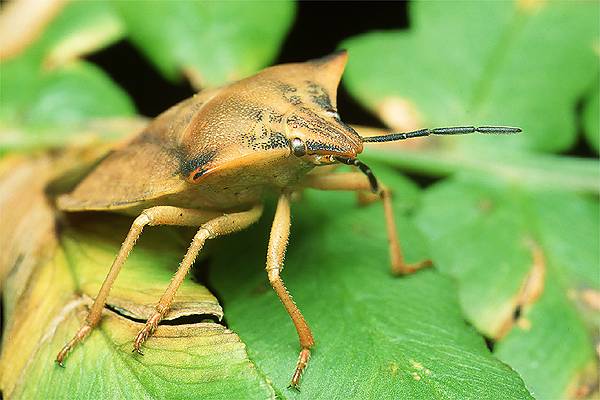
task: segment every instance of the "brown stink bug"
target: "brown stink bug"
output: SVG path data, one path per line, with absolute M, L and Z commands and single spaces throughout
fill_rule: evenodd
M 291 298 L 280 276 L 290 230 L 290 194 L 305 187 L 325 190 L 374 191 L 383 201 L 389 239 L 392 271 L 397 274 L 409 273 L 429 265 L 428 260 L 412 265 L 405 264 L 399 244 L 388 190 L 379 184 L 370 169 L 355 157 L 363 151 L 364 143 L 392 141 L 431 135 L 448 135 L 472 133 L 516 133 L 521 129 L 506 127 L 459 127 L 430 129 L 363 138 L 352 128 L 340 120 L 336 107 L 336 91 L 347 60 L 347 52 L 338 52 L 326 57 L 306 62 L 270 67 L 253 76 L 217 89 L 206 90 L 172 107 L 160 115 L 127 144 L 110 154 L 70 193 L 59 197 L 57 205 L 63 211 L 116 210 L 138 214 L 82 326 L 71 341 L 58 353 L 56 361 L 61 365 L 69 351 L 89 334 L 99 322 L 110 290 L 121 268 L 145 226 L 162 225 L 195 226 L 199 228 L 174 277 L 155 307 L 155 311 L 135 338 L 134 350 L 141 353 L 142 344 L 150 337 L 169 310 L 177 291 L 206 240 L 244 229 L 261 217 L 263 197 L 269 192 L 278 192 L 279 197 L 269 241 L 266 265 L 268 279 L 293 321 L 298 333 L 301 351 L 290 385 L 296 388 L 309 359 L 314 340 L 308 324 Z M 361 172 L 308 174 L 315 166 L 341 164 L 357 166 Z

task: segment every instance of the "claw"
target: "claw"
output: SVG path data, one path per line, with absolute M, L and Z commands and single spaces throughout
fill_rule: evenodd
M 64 360 L 67 356 L 69 352 L 89 334 L 93 328 L 92 326 L 86 323 L 80 328 L 76 334 L 59 352 L 56 357 L 55 361 L 59 366 L 64 368 Z
M 134 346 L 132 352 L 136 352 L 141 355 L 143 355 L 141 348 L 143 344 L 146 340 L 148 336 L 148 331 L 149 327 L 146 325 L 137 335 L 134 341 Z
M 424 260 L 416 263 L 410 264 L 406 264 L 402 261 L 398 262 L 392 262 L 392 273 L 395 275 L 407 275 L 415 272 L 423 268 L 431 267 L 433 264 L 432 260 L 428 260 Z
M 299 393 L 300 393 L 300 389 L 298 384 L 296 384 L 290 383 L 287 388 L 295 391 Z
M 133 347 L 132 352 L 136 353 L 143 356 L 144 354 L 142 350 L 140 348 L 136 348 L 134 344 L 134 349 Z
M 132 352 L 136 352 L 141 355 L 143 355 L 141 348 L 143 344 L 148 338 L 148 337 L 152 335 L 157 328 L 158 324 L 162 318 L 162 314 L 158 313 L 155 313 L 148 319 L 144 327 L 140 331 L 137 335 L 134 341 L 134 347 Z
M 58 354 L 55 360 L 55 361 L 59 366 L 64 368 L 64 364 L 63 361 L 66 356 L 69 349 L 67 344 Z
M 300 353 L 298 360 L 297 365 L 290 384 L 287 388 L 293 389 L 300 392 L 299 385 L 302 374 L 308 364 L 310 357 L 310 350 L 307 348 L 303 348 Z

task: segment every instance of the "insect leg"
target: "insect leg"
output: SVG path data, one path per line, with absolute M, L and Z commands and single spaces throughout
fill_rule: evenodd
M 247 211 L 221 215 L 202 224 L 195 236 L 169 285 L 157 304 L 155 308 L 155 312 L 147 321 L 145 325 L 136 336 L 134 343 L 134 351 L 142 354 L 141 347 L 148 337 L 152 335 L 161 320 L 168 312 L 172 304 L 176 292 L 188 273 L 195 259 L 202 248 L 206 240 L 215 238 L 219 236 L 229 234 L 246 228 L 258 220 L 262 213 L 262 205 L 258 205 Z
M 420 269 L 431 265 L 431 260 L 425 260 L 412 264 L 407 264 L 404 259 L 403 253 L 400 246 L 394 217 L 390 190 L 384 185 L 380 185 L 378 194 L 383 202 L 389 245 L 392 273 L 399 275 L 412 273 Z M 308 174 L 303 182 L 303 187 L 325 190 L 342 190 L 366 192 L 370 191 L 372 187 L 368 179 L 364 174 L 357 172 L 342 173 L 317 175 Z
M 290 296 L 280 275 L 283 265 L 290 229 L 290 194 L 284 193 L 279 198 L 270 236 L 267 255 L 266 268 L 269 281 L 291 318 L 296 328 L 299 338 L 301 349 L 299 357 L 294 374 L 293 374 L 290 386 L 297 389 L 302 374 L 308 363 L 310 356 L 310 349 L 314 344 L 314 340 L 309 327 L 300 311 Z
M 57 355 L 56 362 L 62 366 L 65 358 L 70 351 L 89 334 L 100 321 L 109 292 L 114 283 L 121 268 L 142 232 L 143 228 L 147 225 L 174 225 L 197 226 L 221 214 L 218 213 L 166 206 L 157 206 L 145 210 L 136 218 L 131 227 L 128 234 L 119 251 L 84 322 L 74 337 L 61 350 Z

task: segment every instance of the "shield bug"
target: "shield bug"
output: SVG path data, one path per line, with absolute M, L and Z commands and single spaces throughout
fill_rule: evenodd
M 473 133 L 517 133 L 520 128 L 502 127 L 451 127 L 367 137 L 361 137 L 353 128 L 341 121 L 336 109 L 336 91 L 347 60 L 347 53 L 342 51 L 317 60 L 270 67 L 253 76 L 219 88 L 204 91 L 172 107 L 157 117 L 138 135 L 106 158 L 69 193 L 58 198 L 57 205 L 63 211 L 115 210 L 138 214 L 83 324 L 72 340 L 58 354 L 56 360 L 61 366 L 69 351 L 89 334 L 99 322 L 111 287 L 145 226 L 164 225 L 194 226 L 199 228 L 174 277 L 156 306 L 154 312 L 134 340 L 134 351 L 141 352 L 142 345 L 150 337 L 169 310 L 177 291 L 206 240 L 244 229 L 260 219 L 264 194 L 276 192 L 279 196 L 269 241 L 266 265 L 268 279 L 296 327 L 301 347 L 299 358 L 291 380 L 291 387 L 297 387 L 308 362 L 314 341 L 310 328 L 288 292 L 280 275 L 290 230 L 290 194 L 307 187 L 325 190 L 371 191 L 379 195 L 383 202 L 389 239 L 392 271 L 397 274 L 409 273 L 429 265 L 427 260 L 410 266 L 404 262 L 395 227 L 389 190 L 379 183 L 368 166 L 357 159 L 365 143 L 394 141 L 430 135 L 449 135 Z M 346 164 L 359 168 L 358 172 L 308 174 L 315 166 Z

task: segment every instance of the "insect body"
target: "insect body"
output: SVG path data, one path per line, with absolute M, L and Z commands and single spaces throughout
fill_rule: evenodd
M 378 193 L 383 200 L 390 246 L 392 271 L 399 274 L 411 272 L 428 265 L 428 260 L 409 266 L 403 260 L 394 222 L 389 191 L 379 184 L 370 169 L 355 157 L 362 152 L 364 143 L 398 140 L 421 136 L 472 133 L 519 133 L 519 128 L 497 127 L 466 127 L 442 128 L 364 138 L 341 120 L 336 110 L 336 91 L 348 57 L 344 51 L 317 60 L 268 68 L 253 76 L 220 88 L 207 90 L 174 106 L 159 116 L 131 141 L 108 156 L 70 193 L 59 197 L 57 204 L 64 211 L 119 210 L 138 214 L 82 326 L 71 341 L 58 353 L 56 361 L 61 365 L 69 351 L 87 336 L 99 322 L 109 291 L 127 257 L 145 226 L 162 225 L 195 226 L 199 228 L 173 279 L 155 307 L 155 311 L 135 338 L 134 350 L 141 353 L 141 348 L 167 314 L 177 291 L 206 240 L 246 228 L 260 218 L 264 194 L 271 192 L 280 193 L 269 242 L 266 266 L 269 281 L 291 317 L 298 332 L 301 352 L 290 384 L 296 388 L 309 359 L 314 340 L 307 323 L 288 293 L 280 276 L 290 229 L 290 193 L 307 187 L 328 190 L 371 191 Z M 361 172 L 308 174 L 314 167 L 341 163 L 357 166 Z

